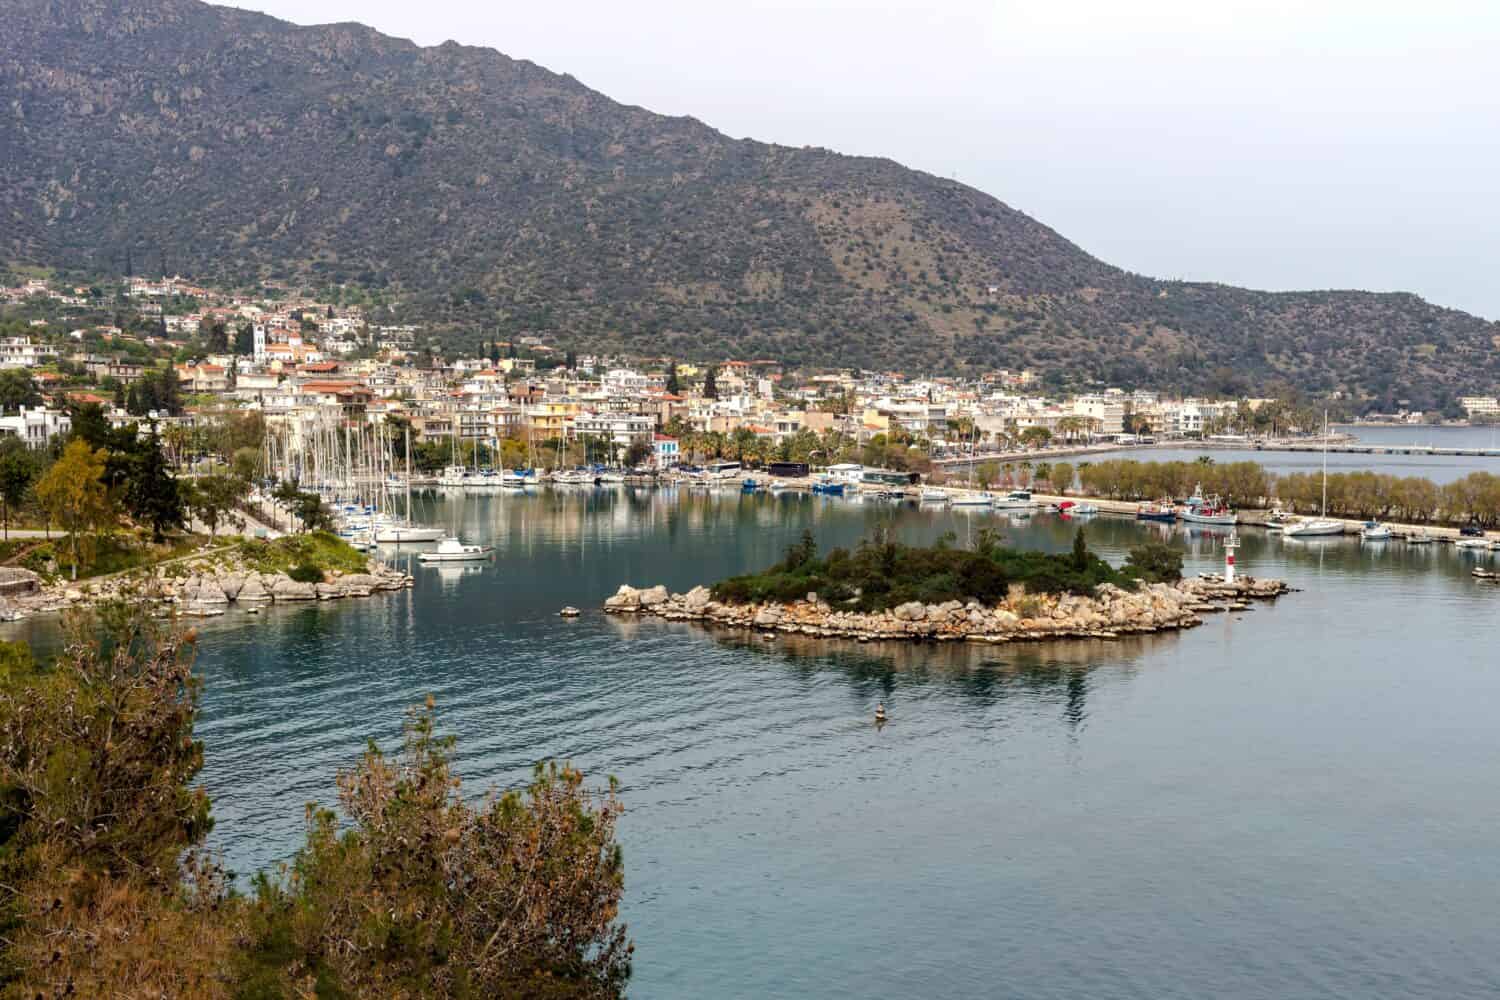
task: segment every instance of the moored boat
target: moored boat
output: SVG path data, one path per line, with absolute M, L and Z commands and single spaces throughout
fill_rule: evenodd
M 991 507 L 996 499 L 994 495 L 985 491 L 969 492 L 954 495 L 950 501 L 950 505 L 954 507 Z
M 1030 509 L 1034 504 L 1031 491 L 1027 489 L 1016 489 L 1010 491 L 1002 497 L 995 498 L 992 503 L 993 508 L 1005 510 L 1013 510 Z
M 1175 523 L 1178 516 L 1176 508 L 1170 501 L 1159 501 L 1139 504 L 1136 513 L 1136 519 L 1141 520 L 1165 523 Z
M 418 553 L 418 560 L 424 563 L 439 562 L 464 562 L 484 559 L 493 551 L 491 546 L 469 545 L 455 537 L 449 536 L 443 538 L 435 550 Z
M 1324 537 L 1342 535 L 1345 527 L 1341 521 L 1324 518 L 1302 518 L 1287 524 L 1282 529 L 1283 537 L 1292 538 Z
M 1380 541 L 1393 539 L 1394 533 L 1390 527 L 1377 521 L 1372 520 L 1365 523 L 1361 530 L 1361 539 L 1369 541 Z

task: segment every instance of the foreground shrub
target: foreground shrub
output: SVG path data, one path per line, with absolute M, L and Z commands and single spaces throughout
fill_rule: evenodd
M 192 672 L 193 634 L 162 628 L 140 610 L 115 606 L 70 621 L 68 645 L 53 664 L 38 667 L 23 643 L 0 646 L 0 995 L 30 997 L 384 998 L 451 997 L 613 998 L 623 995 L 632 949 L 618 917 L 624 870 L 613 832 L 621 807 L 613 792 L 591 794 L 576 769 L 540 765 L 529 788 L 466 804 L 448 764 L 452 741 L 435 737 L 433 703 L 408 718 L 404 748 L 393 762 L 372 745 L 357 768 L 337 777 L 343 814 L 311 810 L 305 847 L 277 876 L 259 876 L 253 898 L 231 893 L 222 870 L 197 847 L 212 826 L 207 795 L 189 784 L 202 766 L 203 746 L 192 737 L 200 683 Z

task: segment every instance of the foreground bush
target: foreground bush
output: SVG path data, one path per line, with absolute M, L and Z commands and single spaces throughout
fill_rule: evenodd
M 465 804 L 449 765 L 451 739 L 436 738 L 433 704 L 409 717 L 403 751 L 391 762 L 372 744 L 357 768 L 338 777 L 342 819 L 326 809 L 310 811 L 306 846 L 283 872 L 258 878 L 252 898 L 230 893 L 221 869 L 199 848 L 212 823 L 206 794 L 190 785 L 202 765 L 203 747 L 192 735 L 201 684 L 192 672 L 193 636 L 158 626 L 138 611 L 111 608 L 70 622 L 68 644 L 53 664 L 38 667 L 23 644 L 0 644 L 0 942 L 0 983 L 7 997 L 515 997 L 606 998 L 623 995 L 632 950 L 617 919 L 624 872 L 613 830 L 621 808 L 613 793 L 594 795 L 571 767 L 541 766 L 528 790 Z

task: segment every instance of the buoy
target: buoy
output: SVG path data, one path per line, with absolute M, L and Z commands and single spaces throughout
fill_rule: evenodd
M 877 724 L 886 722 L 886 712 L 883 703 L 879 703 L 875 712 L 875 720 Z

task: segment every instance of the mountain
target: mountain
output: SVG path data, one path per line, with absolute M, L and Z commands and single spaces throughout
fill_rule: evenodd
M 978 190 L 885 161 L 729 138 L 694 119 L 666 117 L 614 102 L 573 79 L 490 50 L 447 43 L 426 49 L 353 23 L 302 28 L 264 15 L 185 0 L 0 0 L 0 259 L 107 275 L 162 269 L 206 280 L 358 286 L 404 315 L 425 315 L 459 339 L 537 333 L 566 346 L 693 358 L 776 357 L 793 363 L 950 371 L 1030 367 L 1077 380 L 1202 390 L 1346 389 L 1383 404 L 1400 397 L 1442 406 L 1457 392 L 1500 382 L 1500 325 L 1404 295 L 1357 292 L 1266 293 L 1213 284 L 1155 281 L 1102 263 L 1044 225 Z

